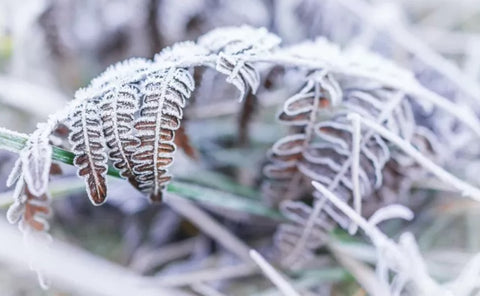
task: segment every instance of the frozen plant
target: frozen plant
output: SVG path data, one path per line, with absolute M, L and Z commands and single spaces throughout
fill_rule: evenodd
M 198 68 L 209 68 L 239 91 L 238 100 L 244 100 L 262 88 L 261 75 L 263 70 L 275 67 L 304 78 L 304 85 L 284 103 L 279 119 L 292 127 L 291 134 L 279 140 L 269 154 L 271 163 L 266 166 L 265 195 L 272 207 L 281 207 L 291 223 L 280 225 L 276 242 L 283 253 L 283 263 L 290 266 L 301 265 L 322 245 L 325 233 L 335 225 L 329 217 L 353 234 L 362 224 L 339 211 L 309 184 L 314 180 L 352 205 L 359 216 L 372 214 L 382 203 L 381 196 L 374 195 L 388 186 L 399 186 L 386 181 L 388 174 L 400 174 L 395 180 L 402 181 L 413 171 L 433 175 L 463 195 L 478 200 L 480 191 L 442 168 L 441 158 L 436 164 L 436 134 L 416 119 L 414 105 L 432 105 L 459 122 L 474 137 L 480 136 L 480 122 L 475 113 L 422 86 L 410 72 L 381 57 L 358 48 L 341 49 L 323 38 L 283 47 L 279 37 L 263 28 L 243 26 L 217 29 L 200 37 L 196 42 L 181 42 L 163 50 L 151 60 L 139 58 L 124 61 L 110 67 L 86 87 L 77 91 L 74 100 L 63 109 L 53 114 L 31 134 L 9 179 L 9 186 L 16 182 L 15 201 L 9 212 L 11 222 L 19 221 L 32 229 L 45 230 L 44 218 L 49 213 L 47 189 L 49 175 L 57 171 L 51 161 L 53 150 L 51 144 L 59 142 L 52 134 L 61 123 L 69 127 L 68 140 L 75 155 L 73 162 L 84 181 L 89 198 L 94 205 L 103 205 L 107 197 L 106 174 L 111 173 L 128 180 L 134 187 L 148 195 L 152 201 L 161 201 L 166 186 L 172 178 L 168 170 L 174 161 L 177 147 L 188 148 L 187 136 L 178 141 L 175 136 L 182 126 L 184 108 L 195 92 L 195 77 L 202 74 Z M 312 194 L 314 202 L 312 208 L 300 199 L 305 195 Z M 393 290 L 400 291 L 403 286 L 403 278 L 399 277 L 399 287 Z

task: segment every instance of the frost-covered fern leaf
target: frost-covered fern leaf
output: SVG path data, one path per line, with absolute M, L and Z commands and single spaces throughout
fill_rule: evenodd
M 409 103 L 404 94 L 361 79 L 344 78 L 337 80 L 330 74 L 314 73 L 301 91 L 287 100 L 279 117 L 280 121 L 295 128 L 292 134 L 281 139 L 275 143 L 268 155 L 271 162 L 263 170 L 268 179 L 263 186 L 265 196 L 271 204 L 280 204 L 283 200 L 288 206 L 281 206 L 287 217 L 297 217 L 290 210 L 296 211 L 304 206 L 303 202 L 286 202 L 290 200 L 299 198 L 304 194 L 314 192 L 308 184 L 313 180 L 319 182 L 345 200 L 356 204 L 356 209 L 361 210 L 360 203 L 383 184 L 383 169 L 392 156 L 387 142 L 378 135 L 367 130 L 361 130 L 356 133 L 348 116 L 354 114 L 377 121 L 394 133 L 409 141 L 412 137 L 416 126 Z M 318 226 L 320 212 L 315 214 L 310 207 L 311 216 L 300 225 L 299 219 L 292 221 L 293 225 L 299 225 L 300 232 L 290 231 L 293 226 L 283 226 L 279 228 L 276 243 L 284 253 L 282 257 L 285 264 L 289 265 L 310 253 L 321 245 L 315 233 L 327 230 L 324 223 Z M 320 207 L 344 227 L 349 227 L 349 221 L 339 213 L 329 204 L 325 203 Z M 355 186 L 353 167 L 353 161 L 358 162 L 358 186 Z M 353 144 L 356 140 L 360 142 L 358 158 L 354 159 Z M 293 246 L 290 241 L 297 241 Z
M 139 92 L 138 88 L 132 85 L 117 85 L 109 90 L 103 97 L 102 101 L 100 101 L 101 117 L 106 144 L 109 149 L 109 156 L 114 167 L 119 170 L 121 176 L 127 178 L 132 178 L 133 174 L 133 168 L 132 155 L 135 148 L 138 144 L 138 140 L 133 134 L 134 117 L 135 113 L 138 109 L 139 101 Z
M 33 194 L 29 188 L 29 185 L 25 182 L 24 173 L 22 172 L 21 159 L 19 159 L 9 177 L 8 183 L 11 184 L 16 181 L 16 185 L 14 190 L 13 197 L 14 201 L 7 211 L 7 220 L 13 224 L 18 223 L 19 230 L 24 234 L 24 239 L 28 239 L 32 235 L 46 239 L 46 241 L 50 241 L 50 236 L 47 232 L 49 228 L 48 218 L 50 218 L 52 211 L 50 204 L 51 198 L 47 192 L 37 195 Z M 38 276 L 40 285 L 46 289 L 48 286 L 39 268 L 32 262 L 32 258 L 29 258 L 31 269 L 35 270 Z M 28 250 L 30 244 L 24 244 L 30 255 L 32 250 Z M 49 170 L 57 170 L 54 165 Z
M 279 115 L 279 119 L 289 125 L 300 127 L 300 132 L 293 134 L 281 139 L 273 146 L 269 156 L 273 163 L 265 167 L 265 174 L 275 182 L 267 184 L 267 197 L 274 193 L 278 198 L 282 196 L 279 191 L 269 192 L 268 188 L 276 185 L 281 187 L 285 186 L 284 181 L 290 179 L 291 175 L 282 175 L 282 171 L 300 174 L 300 178 L 306 177 L 322 183 L 327 186 L 333 182 L 338 189 L 342 188 L 348 192 L 352 190 L 351 173 L 350 169 L 352 144 L 353 139 L 351 122 L 346 118 L 349 113 L 355 113 L 367 118 L 378 120 L 390 130 L 408 140 L 413 136 L 415 124 L 408 101 L 404 100 L 402 94 L 398 95 L 394 92 L 380 87 L 361 90 L 358 86 L 351 85 L 343 89 L 343 100 L 340 105 L 326 113 L 318 115 L 311 114 L 311 108 L 306 108 L 309 97 L 303 94 L 304 90 L 286 101 L 283 110 Z M 390 157 L 390 152 L 386 142 L 376 134 L 363 131 L 360 158 L 361 193 L 368 195 L 382 184 L 382 169 Z M 308 120 L 313 118 L 313 122 Z
M 261 56 L 267 54 L 279 44 L 280 40 L 277 36 L 270 33 L 264 28 L 258 29 L 246 26 L 241 27 L 230 27 L 217 29 L 199 38 L 198 44 L 208 49 L 210 52 L 218 55 L 216 62 L 216 70 L 228 76 L 227 81 L 235 86 L 241 92 L 240 99 L 244 98 L 249 89 L 255 93 L 259 86 L 260 82 L 259 73 L 253 64 L 244 61 L 241 57 L 256 56 Z
M 49 143 L 49 135 L 51 131 L 46 126 L 46 124 L 39 124 L 37 130 L 30 136 L 26 146 L 22 151 L 20 155 L 23 175 L 31 193 L 34 195 L 40 196 L 46 193 L 47 189 L 50 169 L 52 161 L 51 162 L 52 149 Z
M 324 114 L 330 113 L 333 105 L 338 105 L 342 97 L 342 92 L 337 82 L 331 76 L 321 71 L 321 73 L 313 73 L 309 76 L 306 84 L 299 93 L 291 97 L 285 102 L 283 111 L 277 116 L 281 121 L 300 129 L 302 131 L 283 138 L 276 142 L 267 155 L 271 162 L 264 169 L 264 173 L 269 180 L 263 184 L 263 189 L 264 195 L 271 204 L 277 204 L 282 200 L 297 199 L 303 192 L 304 186 L 298 186 L 304 181 L 302 174 L 298 171 L 298 166 L 304 152 L 308 147 L 314 136 L 314 130 L 320 111 L 324 109 Z
M 72 144 L 72 149 L 75 154 L 74 165 L 78 167 L 78 175 L 84 177 L 89 198 L 94 205 L 101 205 L 105 200 L 107 192 L 106 184 L 107 162 L 108 158 L 106 148 L 106 144 L 102 129 L 102 123 L 97 102 L 91 98 L 91 94 L 86 90 L 81 90 L 76 93 L 76 98 L 84 100 L 81 104 L 75 108 L 69 119 L 70 133 L 69 139 Z
M 26 232 L 30 229 L 37 231 L 47 231 L 49 227 L 47 219 L 51 216 L 50 197 L 46 191 L 39 195 L 33 194 L 25 180 L 25 176 L 22 171 L 20 164 L 21 160 L 19 159 L 9 177 L 9 183 L 11 184 L 16 180 L 16 185 L 13 194 L 13 203 L 9 208 L 7 212 L 7 220 L 13 224 L 18 222 L 22 232 Z
M 20 220 L 20 229 L 25 232 L 27 228 L 37 231 L 46 231 L 48 227 L 47 219 L 51 212 L 49 203 L 50 199 L 47 192 L 48 183 L 52 168 L 57 171 L 56 165 L 51 163 L 52 149 L 49 143 L 49 137 L 57 122 L 51 118 L 45 123 L 39 123 L 36 130 L 30 135 L 26 144 L 20 153 L 20 156 L 10 174 L 7 180 L 7 186 L 11 186 L 16 183 L 13 196 L 14 201 L 7 213 L 7 219 L 12 223 L 16 223 Z
M 183 113 L 183 109 L 194 88 L 194 79 L 186 69 L 170 68 L 151 75 L 146 78 L 143 88 L 144 95 L 139 117 L 136 121 L 135 126 L 140 144 L 136 151 L 132 156 L 134 164 L 133 170 L 140 190 L 149 193 L 152 201 L 161 201 L 162 197 L 162 190 L 166 183 L 172 178 L 167 173 L 167 169 L 173 161 L 173 155 L 176 148 L 173 141 L 175 131 L 179 128 Z
M 7 217 L 10 223 L 15 223 L 19 222 L 19 226 L 22 231 L 26 231 L 28 227 L 36 231 L 48 231 L 49 227 L 49 224 L 47 220 L 51 215 L 50 198 L 46 193 L 40 196 L 33 195 L 26 186 L 24 190 L 23 196 L 18 200 L 12 204 L 7 213 Z

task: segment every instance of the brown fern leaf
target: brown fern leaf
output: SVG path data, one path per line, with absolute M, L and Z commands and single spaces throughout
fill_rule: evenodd
M 101 113 L 101 118 L 103 126 L 103 131 L 109 151 L 109 156 L 114 167 L 119 170 L 121 177 L 130 178 L 133 176 L 133 162 L 131 157 L 135 148 L 139 144 L 133 133 L 132 127 L 134 123 L 134 117 L 135 113 L 138 109 L 139 101 L 139 92 L 138 88 L 132 85 L 117 85 L 106 93 L 100 103 Z
M 49 225 L 47 219 L 51 216 L 50 199 L 48 195 L 44 194 L 40 196 L 36 196 L 31 193 L 27 187 L 25 187 L 24 192 L 10 207 L 7 213 L 7 218 L 10 223 L 17 223 L 19 220 L 19 226 L 22 231 L 26 231 L 27 227 L 40 232 L 44 231 L 48 231 Z
M 49 203 L 50 198 L 45 194 L 38 196 L 33 195 L 26 186 L 25 191 L 26 197 L 25 208 L 23 216 L 23 221 L 36 231 L 47 231 L 49 226 L 46 219 L 51 216 L 51 209 Z
M 175 131 L 179 128 L 187 98 L 189 98 L 194 88 L 194 82 L 190 73 L 184 69 L 171 68 L 149 75 L 145 80 L 143 92 L 144 94 L 142 107 L 140 109 L 140 117 L 136 120 L 135 127 L 140 144 L 132 156 L 134 163 L 133 169 L 138 188 L 142 191 L 149 193 L 152 201 L 162 201 L 162 191 L 165 185 L 172 178 L 167 173 L 167 169 L 173 161 L 173 155 L 176 149 L 174 142 Z
M 20 157 L 22 164 L 23 175 L 28 186 L 33 194 L 40 196 L 44 194 L 47 190 L 49 173 L 52 161 L 51 160 L 52 148 L 49 144 L 49 140 L 48 136 L 50 132 L 49 128 L 45 128 L 46 124 L 39 124 L 38 128 L 29 138 L 26 148 L 22 150 Z
M 268 154 L 268 158 L 272 162 L 264 167 L 264 173 L 268 180 L 263 184 L 262 188 L 264 195 L 268 202 L 274 205 L 278 205 L 281 200 L 289 200 L 298 198 L 304 191 L 305 186 L 299 186 L 304 180 L 303 175 L 299 172 L 298 167 L 299 162 L 303 157 L 303 153 L 313 139 L 315 126 L 318 114 L 321 109 L 327 108 L 333 104 L 337 104 L 342 95 L 337 82 L 330 77 L 321 73 L 313 73 L 309 76 L 306 84 L 299 93 L 291 97 L 285 102 L 283 111 L 278 116 L 279 120 L 289 125 L 300 128 L 300 132 L 283 138 L 276 142 Z
M 76 94 L 77 97 L 84 97 L 84 101 L 75 109 L 69 121 L 71 132 L 69 139 L 73 146 L 73 150 L 75 154 L 74 165 L 78 167 L 78 175 L 84 177 L 87 188 L 87 192 L 90 199 L 94 205 L 100 205 L 105 202 L 107 191 L 106 184 L 107 162 L 108 158 L 107 156 L 105 139 L 103 135 L 101 118 L 99 109 L 96 101 L 89 99 L 89 95 L 87 91 L 81 91 Z
M 10 181 L 15 180 L 17 181 L 15 189 L 13 194 L 14 202 L 9 208 L 7 212 L 7 220 L 13 224 L 19 222 L 19 226 L 22 231 L 27 231 L 27 227 L 36 231 L 43 232 L 48 230 L 49 226 L 47 219 L 51 216 L 50 200 L 51 199 L 46 191 L 40 195 L 33 194 L 25 180 L 24 175 L 22 172 L 18 175 L 18 170 L 14 169 L 10 177 L 9 176 Z M 52 164 L 51 169 L 55 170 L 56 164 Z

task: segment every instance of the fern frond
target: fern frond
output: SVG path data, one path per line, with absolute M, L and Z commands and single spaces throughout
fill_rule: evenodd
M 22 220 L 20 227 L 30 227 L 37 231 L 48 231 L 49 227 L 49 224 L 47 220 L 51 215 L 50 201 L 51 199 L 47 193 L 40 196 L 35 196 L 29 191 L 27 186 L 25 190 L 26 200 L 24 204 L 24 212 Z
M 20 172 L 13 194 L 14 201 L 7 211 L 7 220 L 12 224 L 19 223 L 20 230 L 25 233 L 31 229 L 35 231 L 44 232 L 48 231 L 49 225 L 47 220 L 51 215 L 50 198 L 47 192 L 44 192 L 40 195 L 33 194 L 25 180 L 24 174 Z
M 47 124 L 40 124 L 36 131 L 29 137 L 27 147 L 21 152 L 20 157 L 22 165 L 23 176 L 30 191 L 34 195 L 40 196 L 46 193 L 47 190 L 49 174 L 51 166 L 51 161 L 52 149 L 49 143 L 49 135 L 51 131 L 44 126 Z
M 137 87 L 130 85 L 122 86 L 118 85 L 107 92 L 104 96 L 102 101 L 100 101 L 101 117 L 106 144 L 109 149 L 109 157 L 112 162 L 114 167 L 119 170 L 121 177 L 130 178 L 133 176 L 133 168 L 132 155 L 135 148 L 138 144 L 138 139 L 134 136 L 132 128 L 135 119 L 134 117 L 139 105 L 139 91 Z
M 107 162 L 108 158 L 106 148 L 106 144 L 102 129 L 102 123 L 100 115 L 100 111 L 95 101 L 91 99 L 90 93 L 86 90 L 79 90 L 76 95 L 77 98 L 84 98 L 83 103 L 78 106 L 73 112 L 69 121 L 71 132 L 69 138 L 75 155 L 74 163 L 77 167 L 79 176 L 84 177 L 89 198 L 94 205 L 100 205 L 105 202 L 107 191 L 106 184 Z
M 36 130 L 29 136 L 24 148 L 20 152 L 20 157 L 16 162 L 7 180 L 7 186 L 11 186 L 16 182 L 15 188 L 13 196 L 14 202 L 9 208 L 7 212 L 7 219 L 11 224 L 19 222 L 19 226 L 22 232 L 26 233 L 32 230 L 39 232 L 44 232 L 48 230 L 48 225 L 47 218 L 51 215 L 50 200 L 47 190 L 50 175 L 52 168 L 55 169 L 55 164 L 52 164 L 52 158 L 53 150 L 49 142 L 49 137 L 56 125 L 54 118 L 50 118 L 47 122 L 38 124 Z
M 266 197 L 271 204 L 277 204 L 281 201 L 279 198 L 287 200 L 294 199 L 301 195 L 302 191 L 297 189 L 305 187 L 298 185 L 303 182 L 301 174 L 298 170 L 298 163 L 303 158 L 302 154 L 309 145 L 314 135 L 314 131 L 319 111 L 339 102 L 342 96 L 341 92 L 335 80 L 322 72 L 323 73 L 314 73 L 309 76 L 306 84 L 299 93 L 291 97 L 285 102 L 283 110 L 278 116 L 279 120 L 289 125 L 298 127 L 302 129 L 300 133 L 288 136 L 283 138 L 276 143 L 268 153 L 268 157 L 272 163 L 268 165 L 264 168 L 264 174 L 271 180 L 264 183 L 263 188 Z
M 228 76 L 226 81 L 234 85 L 240 92 L 240 100 L 242 100 L 250 89 L 255 95 L 260 83 L 260 79 L 258 71 L 253 64 L 243 60 L 243 57 L 264 55 L 279 45 L 280 39 L 263 28 L 257 29 L 245 26 L 241 27 L 230 27 L 217 29 L 199 38 L 198 44 L 206 48 L 212 53 L 217 54 L 216 65 L 216 70 Z
M 182 109 L 194 88 L 194 81 L 192 76 L 187 70 L 182 69 L 171 68 L 147 77 L 144 86 L 144 94 L 143 103 L 140 109 L 140 117 L 136 120 L 135 127 L 140 144 L 137 150 L 132 156 L 134 164 L 133 170 L 140 190 L 149 193 L 152 201 L 161 201 L 162 197 L 162 190 L 166 183 L 172 178 L 167 173 L 167 169 L 173 161 L 173 155 L 176 148 L 173 142 L 175 131 L 179 128 L 183 113 Z
M 376 85 L 359 80 L 352 84 L 350 80 L 332 84 L 332 78 L 327 89 L 319 82 L 316 91 L 311 81 L 297 94 L 286 101 L 278 119 L 296 128 L 297 132 L 279 140 L 269 153 L 270 164 L 265 167 L 265 175 L 269 178 L 264 185 L 266 199 L 277 204 L 281 202 L 299 198 L 303 194 L 308 193 L 309 186 L 299 186 L 299 184 L 306 184 L 313 180 L 319 182 L 347 201 L 351 201 L 355 198 L 356 209 L 360 211 L 362 198 L 370 197 L 383 183 L 383 168 L 391 158 L 390 149 L 385 140 L 375 133 L 364 130 L 357 131 L 361 137 L 361 143 L 358 149 L 356 159 L 357 166 L 353 166 L 352 153 L 355 133 L 348 115 L 352 113 L 375 120 L 410 141 L 415 123 L 408 102 L 403 95 Z M 290 237 L 296 232 L 282 233 L 290 227 L 280 226 L 276 241 L 285 252 L 287 245 L 292 247 L 283 257 L 285 264 L 290 265 L 322 244 L 311 236 L 316 230 L 320 209 L 335 217 L 342 227 L 354 227 L 349 221 L 328 204 L 320 200 L 315 205 L 316 211 L 311 210 L 309 218 L 303 221 L 301 227 L 302 231 L 296 233 L 295 246 L 281 240 Z M 336 100 L 337 105 L 329 108 L 327 113 L 320 106 L 328 106 L 333 100 L 324 94 L 333 94 L 344 98 Z M 286 215 L 291 216 L 287 210 Z

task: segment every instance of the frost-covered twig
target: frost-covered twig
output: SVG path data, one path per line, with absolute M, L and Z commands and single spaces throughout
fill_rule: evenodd
M 342 57 L 346 60 L 336 57 L 319 57 L 314 61 L 286 55 L 280 49 L 279 53 L 257 57 L 244 57 L 244 59 L 253 62 L 260 62 L 272 64 L 279 64 L 285 67 L 295 67 L 313 70 L 328 68 L 331 72 L 341 74 L 369 79 L 383 84 L 383 85 L 392 87 L 409 95 L 413 95 L 414 99 L 421 101 L 424 100 L 433 104 L 465 124 L 480 137 L 480 122 L 473 112 L 464 105 L 459 105 L 452 102 L 446 98 L 424 87 L 417 81 L 411 77 L 402 77 L 402 80 L 397 77 L 390 77 L 384 73 L 372 71 L 373 69 L 358 67 L 352 60 L 347 57 Z
M 379 275 L 380 280 L 390 286 L 388 273 L 389 269 L 396 271 L 396 272 L 401 280 L 401 286 L 391 287 L 393 294 L 396 295 L 402 291 L 407 280 L 419 280 L 419 278 L 411 278 L 410 267 L 412 262 L 404 261 L 405 259 L 410 257 L 398 246 L 378 229 L 375 225 L 368 222 L 321 184 L 314 181 L 312 184 L 323 196 L 331 202 L 361 228 L 371 239 L 374 245 L 377 247 L 378 257 L 377 271 Z M 429 291 L 431 287 L 431 280 L 428 281 Z M 422 273 L 424 269 L 420 269 L 417 273 Z M 430 278 L 422 274 L 422 278 Z M 420 282 L 420 286 L 424 285 Z M 436 286 L 434 290 L 438 290 Z
M 390 132 L 380 125 L 366 118 L 361 118 L 360 120 L 363 125 L 375 131 L 383 137 L 387 139 L 391 142 L 396 145 L 431 173 L 440 179 L 458 190 L 462 195 L 476 200 L 480 200 L 480 189 L 477 188 L 465 182 L 449 173 L 424 156 L 408 142 Z

